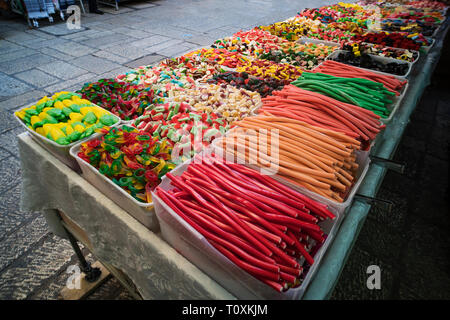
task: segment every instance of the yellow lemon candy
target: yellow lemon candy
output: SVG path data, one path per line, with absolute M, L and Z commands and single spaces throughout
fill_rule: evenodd
M 15 115 L 21 119 L 24 119 L 25 115 L 25 110 L 19 110 L 21 111 L 17 111 L 16 110 Z
M 36 127 L 36 131 L 35 129 L 36 133 L 37 133 L 41 135 L 46 135 L 44 133 L 44 129 L 42 127 L 38 127 L 37 129 Z
M 99 107 L 97 107 L 93 108 L 93 112 L 97 118 L 98 119 L 102 116 L 106 114 L 107 114 L 109 113 L 105 110 Z
M 32 126 L 36 123 L 41 121 L 41 118 L 38 116 L 32 116 L 30 120 L 30 122 Z
M 53 124 L 44 124 L 42 127 L 43 131 L 43 135 L 46 136 L 50 133 L 51 127 L 52 129 Z
M 53 106 L 56 108 L 60 109 L 62 110 L 65 106 L 61 101 L 56 101 Z
M 56 141 L 57 139 L 66 137 L 66 136 L 62 130 L 54 126 L 50 129 L 50 135 L 52 138 L 52 139 Z
M 82 107 L 81 109 L 80 107 L 80 112 L 83 116 L 87 114 L 88 112 L 93 111 L 94 108 L 90 107 Z
M 85 104 L 91 105 L 92 104 L 89 100 L 85 99 L 81 99 L 82 103 Z
M 79 124 L 77 126 L 76 124 L 73 128 L 74 130 L 79 132 L 82 133 L 85 131 L 85 127 Z
M 54 109 L 51 107 L 47 107 L 43 109 L 41 113 L 42 115 L 42 113 L 46 113 L 48 111 Z
M 66 128 L 66 134 L 69 135 L 73 133 L 74 131 L 73 127 L 71 125 L 67 125 Z
M 73 101 L 68 99 L 63 100 L 62 102 L 66 107 L 70 107 L 73 103 Z
M 82 114 L 78 113 L 72 112 L 69 116 L 72 121 L 75 122 L 79 121 L 81 122 L 84 116 Z

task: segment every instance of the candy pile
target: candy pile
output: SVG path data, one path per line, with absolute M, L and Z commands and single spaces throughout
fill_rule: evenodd
M 319 93 L 343 102 L 359 106 L 372 111 L 383 118 L 387 118 L 391 111 L 388 107 L 393 102 L 392 98 L 395 94 L 387 90 L 381 83 L 359 78 L 346 78 L 336 77 L 320 73 L 314 73 L 304 72 L 298 80 L 292 82 L 291 84 L 303 89 Z
M 431 41 L 419 34 L 411 34 L 396 32 L 389 33 L 387 32 L 382 32 L 376 33 L 371 32 L 361 35 L 356 35 L 350 40 L 356 41 L 360 41 L 378 44 L 385 46 L 399 48 L 409 49 L 418 51 L 421 46 L 427 46 L 431 44 Z
M 296 186 L 300 186 L 335 201 L 342 202 L 346 198 L 348 191 L 354 182 L 357 168 L 355 149 L 359 149 L 360 142 L 349 136 L 330 130 L 311 125 L 293 118 L 283 116 L 260 115 L 253 117 L 249 117 L 236 123 L 239 128 L 230 131 L 225 137 L 219 138 L 217 142 L 228 153 L 233 154 L 239 159 L 244 160 L 248 163 L 259 159 L 258 163 L 277 163 L 277 174 Z M 277 156 L 262 153 L 257 151 L 263 146 L 270 151 L 272 140 L 266 133 L 257 129 L 266 129 L 270 132 L 277 128 L 279 137 L 277 143 L 279 150 Z
M 259 59 L 242 59 L 246 61 L 238 65 L 237 72 L 245 72 L 249 74 L 257 77 L 266 78 L 273 78 L 279 80 L 286 80 L 291 81 L 297 79 L 301 74 L 303 70 L 299 67 L 284 63 L 276 63 L 272 61 Z
M 219 48 L 213 48 L 207 49 L 203 48 L 186 54 L 186 57 L 198 57 L 206 60 L 212 63 L 231 68 L 235 68 L 238 62 L 241 57 L 240 53 L 236 51 L 230 51 L 225 49 Z
M 280 91 L 274 91 L 272 96 L 263 98 L 263 107 L 258 110 L 258 113 L 266 113 L 298 120 L 303 121 L 311 125 L 343 133 L 364 143 L 364 146 L 368 146 L 382 128 L 378 115 L 370 111 L 352 104 L 346 103 L 330 97 L 310 91 L 299 88 L 293 85 L 287 85 Z
M 172 70 L 177 70 L 195 80 L 198 80 L 203 78 L 208 77 L 212 74 L 219 71 L 220 69 L 219 65 L 209 63 L 200 57 L 196 56 L 187 56 L 185 55 L 180 57 L 167 59 L 163 60 L 158 64 L 162 67 L 165 67 Z
M 392 20 L 394 19 L 386 19 L 381 22 L 381 29 L 385 31 L 390 31 L 414 33 L 419 33 L 425 36 L 430 36 L 434 33 L 437 28 L 436 26 L 424 23 L 419 20 L 406 20 L 398 19 Z
M 156 187 L 156 195 L 181 218 L 197 231 L 216 249 L 232 262 L 252 276 L 279 292 L 300 286 L 306 274 L 306 268 L 314 263 L 315 253 L 324 242 L 326 237 L 318 223 L 326 219 L 334 219 L 335 215 L 322 205 L 268 177 L 242 165 L 215 160 L 208 161 L 204 160 L 199 164 L 190 164 L 181 176 L 167 175 L 171 183 L 171 189 L 167 191 L 160 187 Z M 307 263 L 303 272 L 303 260 Z
M 215 113 L 223 118 L 229 123 L 233 121 L 239 120 L 250 115 L 261 103 L 261 97 L 259 93 L 237 88 L 233 86 L 225 84 L 218 85 L 212 84 L 206 84 L 201 86 L 183 91 L 174 91 L 171 97 L 176 102 L 184 102 L 192 106 L 196 111 L 209 113 Z
M 100 138 L 92 140 L 82 144 L 78 156 L 82 159 L 98 169 L 101 174 L 106 176 L 126 191 L 134 198 L 139 201 L 150 203 L 152 202 L 151 192 L 160 182 L 161 177 L 174 168 L 175 164 L 170 161 L 171 157 L 171 145 L 165 140 L 158 141 L 158 138 L 152 137 L 147 133 L 128 126 L 122 126 L 122 128 L 113 128 Z
M 254 77 L 250 77 L 247 73 L 243 72 L 242 73 L 236 72 L 227 72 L 215 74 L 212 78 L 208 79 L 207 83 L 218 84 L 226 83 L 238 88 L 242 88 L 250 91 L 254 91 L 259 93 L 263 97 L 271 94 L 273 90 L 280 90 L 285 85 L 290 82 L 286 80 L 278 80 L 270 78 L 265 79 Z
M 167 97 L 170 91 L 174 90 L 195 87 L 195 82 L 193 76 L 189 75 L 186 68 L 175 69 L 162 65 L 155 66 L 143 66 L 121 75 L 117 76 L 116 79 L 120 81 L 138 85 L 142 84 L 146 86 L 151 86 L 151 88 L 157 96 Z
M 19 118 L 31 129 L 37 133 L 61 145 L 66 145 L 90 136 L 94 133 L 105 127 L 111 126 L 120 121 L 104 109 L 97 106 L 85 99 L 81 99 L 80 95 L 75 93 L 63 91 L 55 94 L 50 99 L 46 96 L 41 99 L 34 105 L 16 112 L 15 115 Z
M 399 48 L 385 47 L 381 45 L 359 42 L 348 42 L 342 46 L 342 50 L 351 51 L 357 56 L 361 54 L 368 54 L 381 56 L 411 62 L 415 62 L 418 58 L 419 54 L 417 51 L 404 49 Z
M 354 33 L 348 30 L 344 30 L 337 28 L 329 27 L 325 25 L 321 25 L 317 30 L 308 32 L 307 37 L 320 40 L 339 42 L 346 41 L 350 40 L 350 39 L 356 35 L 356 33 Z
M 118 116 L 123 120 L 131 120 L 136 118 L 142 114 L 145 108 L 153 102 L 154 96 L 152 89 L 143 85 L 134 85 L 117 81 L 114 79 L 101 79 L 98 81 L 84 84 L 81 90 L 77 91 L 83 98 L 87 99 L 100 106 L 110 111 L 114 114 Z
M 305 23 L 300 20 L 296 19 L 295 21 L 289 21 L 279 22 L 266 26 L 260 26 L 261 29 L 268 31 L 272 34 L 290 41 L 294 41 L 300 39 L 298 38 L 304 37 L 311 32 L 315 31 L 319 25 L 312 23 Z M 320 26 L 320 21 L 318 21 L 318 22 Z
M 330 60 L 326 60 L 325 62 L 313 70 L 313 72 L 318 72 L 327 74 L 339 77 L 352 78 L 361 78 L 381 83 L 390 91 L 398 95 L 407 82 L 406 80 L 401 81 L 393 76 L 385 75 L 376 73 L 334 61 Z
M 173 149 L 172 156 L 173 163 L 183 162 L 187 157 L 191 157 L 202 150 L 204 146 L 209 145 L 213 139 L 225 133 L 229 127 L 224 119 L 220 118 L 214 113 L 202 113 L 193 111 L 190 105 L 183 103 L 170 102 L 165 104 L 152 106 L 145 111 L 144 115 L 134 121 L 132 125 L 141 131 L 149 133 L 153 138 L 156 137 L 160 140 L 166 138 L 167 143 L 169 143 Z
M 406 75 L 409 69 L 409 64 L 402 62 L 394 62 L 394 61 L 386 63 L 382 61 L 378 61 L 371 56 L 367 54 L 363 54 L 357 55 L 352 51 L 341 51 L 335 56 L 329 59 L 336 61 L 355 66 L 378 71 L 392 74 L 402 76 Z
M 311 70 L 319 64 L 323 62 L 325 58 L 335 50 L 338 49 L 338 46 L 327 46 L 323 44 L 307 43 L 301 44 L 293 42 L 282 46 L 281 50 L 273 50 L 259 55 L 259 58 L 269 60 L 278 63 L 286 63 L 300 67 L 304 70 Z

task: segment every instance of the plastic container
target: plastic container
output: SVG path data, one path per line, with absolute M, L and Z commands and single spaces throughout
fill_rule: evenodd
M 415 60 L 410 62 L 412 66 L 411 67 L 419 60 L 420 56 L 420 51 L 406 49 L 391 47 L 385 47 L 388 48 L 398 50 L 408 50 L 408 51 L 417 53 L 417 56 Z M 371 46 L 371 47 L 376 45 L 376 44 L 365 42 L 362 43 L 367 46 Z M 402 61 L 404 60 L 397 59 L 390 57 L 386 57 L 393 59 Z
M 391 109 L 391 112 L 388 118 L 381 118 L 380 120 L 385 124 L 390 122 L 394 116 L 396 112 L 399 108 L 407 91 L 409 86 L 409 82 L 407 82 L 405 86 L 403 88 L 399 96 L 396 96 L 393 103 L 387 106 L 390 111 Z
M 162 237 L 167 242 L 181 254 L 239 299 L 278 299 L 292 300 L 301 298 L 320 264 L 322 258 L 329 246 L 332 242 L 342 220 L 343 216 L 334 208 L 329 208 L 337 217 L 333 220 L 326 220 L 319 223 L 328 236 L 324 243 L 314 257 L 315 262 L 308 271 L 302 284 L 297 288 L 289 290 L 283 293 L 276 292 L 276 291 L 238 267 L 218 251 L 198 232 L 180 217 L 155 194 L 153 194 L 155 209 L 161 228 Z M 186 169 L 191 159 L 172 170 L 172 174 L 177 175 L 181 175 Z M 165 190 L 171 190 L 170 179 L 163 177 L 160 187 Z
M 70 149 L 75 145 L 81 142 L 84 142 L 102 135 L 99 133 L 95 133 L 90 136 L 80 140 L 71 143 L 67 145 L 61 145 L 39 134 L 25 125 L 25 123 L 18 117 L 14 113 L 14 116 L 23 127 L 30 133 L 32 138 L 40 145 L 46 149 L 62 162 L 71 168 L 75 170 L 79 170 L 79 167 L 76 161 L 71 157 L 70 153 Z M 114 116 L 117 122 L 110 127 L 115 127 L 121 124 L 121 119 L 107 110 L 103 108 L 102 109 L 107 111 L 109 114 Z
M 70 154 L 76 161 L 81 169 L 81 176 L 118 205 L 150 230 L 155 232 L 159 231 L 159 224 L 154 211 L 153 203 L 144 203 L 140 202 L 135 199 L 123 189 L 108 178 L 100 173 L 97 168 L 94 167 L 90 164 L 79 157 L 78 153 L 83 142 L 79 142 L 70 149 Z
M 402 64 L 408 64 L 407 74 L 403 75 L 397 75 L 366 68 L 355 66 L 356 67 L 366 70 L 373 71 L 377 71 L 377 73 L 391 76 L 394 75 L 400 78 L 407 78 L 409 75 L 412 67 L 412 63 L 405 61 L 403 61 L 396 59 L 385 57 L 374 55 L 369 54 L 370 57 L 375 61 L 380 62 L 384 64 L 387 64 L 392 62 Z M 327 60 L 331 60 L 336 57 L 341 53 L 348 52 L 344 50 L 336 50 L 325 59 Z M 345 62 L 338 61 L 338 62 L 345 63 Z
M 295 185 L 278 175 L 271 175 L 271 177 L 289 187 L 302 193 L 319 202 L 327 205 L 331 208 L 335 208 L 342 215 L 350 205 L 369 168 L 370 160 L 369 156 L 370 148 L 369 150 L 363 151 L 358 151 L 356 154 L 356 161 L 359 166 L 355 177 L 355 181 L 346 198 L 342 203 L 326 198 L 305 188 Z M 211 144 L 212 148 L 217 154 L 226 156 L 223 149 L 219 144 L 222 139 L 219 137 L 214 140 Z M 256 170 L 260 170 L 260 167 L 256 165 L 247 163 L 241 158 L 241 163 Z M 240 127 L 236 127 L 226 132 L 225 137 L 231 133 Z

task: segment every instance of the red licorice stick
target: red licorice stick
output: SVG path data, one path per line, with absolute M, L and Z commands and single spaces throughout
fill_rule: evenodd
M 280 274 L 278 273 L 272 272 L 259 268 L 253 266 L 237 258 L 229 251 L 219 244 L 213 241 L 210 241 L 216 249 L 220 252 L 235 264 L 248 272 L 253 275 L 257 275 L 270 280 L 275 281 L 279 281 L 280 279 Z
M 314 260 L 305 249 L 304 245 L 299 242 L 292 232 L 288 231 L 288 235 L 290 235 L 295 241 L 295 246 L 304 257 L 307 262 L 311 265 L 314 263 Z
M 206 230 L 205 227 L 217 233 L 218 228 L 214 224 L 198 215 L 197 215 L 190 210 L 170 194 L 166 192 L 165 196 L 170 199 L 174 205 L 176 205 L 185 213 L 192 219 L 188 223 L 191 225 L 211 242 L 212 241 L 216 242 L 230 250 L 244 259 L 256 265 L 261 268 L 274 272 L 279 272 L 280 269 L 275 264 L 263 261 L 258 259 L 251 255 L 246 252 L 225 239 L 233 239 L 228 237 L 220 238 Z M 158 194 L 164 194 L 164 190 L 160 189 Z M 223 236 L 225 233 L 220 234 Z
M 230 180 L 226 177 L 222 175 L 221 179 L 225 183 L 231 188 L 235 190 L 240 194 L 246 191 L 250 198 L 252 198 L 262 202 L 271 207 L 280 210 L 280 214 L 282 212 L 292 217 L 296 217 L 298 216 L 308 221 L 315 222 L 318 220 L 310 215 L 304 213 L 278 201 L 257 193 L 251 192 L 249 189 L 245 190 Z M 216 172 L 214 168 L 208 167 L 205 170 L 209 170 L 210 176 L 212 172 Z
M 266 175 L 261 175 L 256 171 L 239 164 L 229 164 L 232 168 L 240 172 L 246 173 L 256 179 L 267 185 L 278 189 L 278 191 L 293 199 L 298 199 L 304 203 L 306 203 L 313 213 L 334 219 L 335 215 L 328 210 L 327 210 L 325 205 L 321 204 L 286 186 L 274 179 Z
M 217 201 L 215 204 L 218 206 L 216 207 L 207 202 L 199 193 L 189 186 L 183 184 L 181 180 L 174 176 L 170 172 L 165 175 L 179 188 L 183 189 L 188 192 L 201 204 L 217 214 L 223 219 L 228 222 L 231 226 L 237 229 L 246 239 L 259 248 L 263 252 L 270 257 L 273 253 L 263 245 L 257 237 L 255 237 L 251 229 L 242 221 L 238 218 L 223 205 Z M 211 198 L 211 195 L 205 194 L 207 198 Z M 219 208 L 225 210 L 223 211 L 219 210 Z

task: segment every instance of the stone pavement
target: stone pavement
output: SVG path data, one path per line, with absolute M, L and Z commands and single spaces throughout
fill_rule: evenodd
M 0 23 L 0 299 L 56 299 L 67 278 L 66 268 L 77 262 L 69 243 L 49 233 L 44 218 L 38 213 L 21 212 L 18 206 L 20 195 L 20 168 L 15 137 L 22 131 L 11 115 L 14 110 L 43 96 L 62 90 L 77 90 L 86 82 L 116 75 L 141 65 L 152 64 L 166 57 L 176 56 L 201 46 L 208 46 L 216 39 L 259 24 L 266 24 L 285 19 L 295 14 L 301 8 L 325 5 L 337 1 L 308 1 L 228 0 L 225 7 L 221 0 L 151 1 L 121 3 L 119 12 L 103 6 L 104 15 L 83 14 L 81 22 L 82 30 L 68 30 L 64 23 L 49 24 L 40 19 L 40 29 L 29 29 L 22 18 L 1 18 Z M 407 160 L 410 169 L 405 177 L 389 173 L 378 195 L 397 203 L 395 211 L 389 216 L 377 209 L 371 211 L 332 298 L 361 299 L 450 297 L 449 256 L 449 237 L 445 232 L 449 225 L 448 204 L 445 191 L 448 184 L 448 153 L 444 146 L 448 144 L 449 112 L 449 94 L 444 87 L 434 86 L 425 94 L 397 153 L 399 159 Z M 128 299 L 132 298 L 113 277 L 93 293 L 88 299 Z M 365 269 L 370 264 L 379 264 L 382 268 L 382 290 L 372 292 L 367 289 Z

